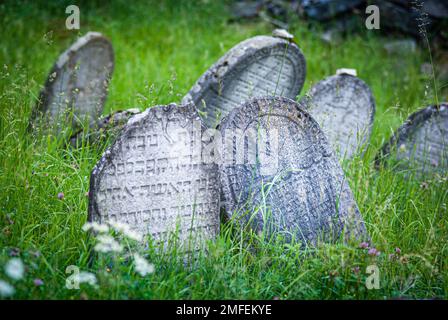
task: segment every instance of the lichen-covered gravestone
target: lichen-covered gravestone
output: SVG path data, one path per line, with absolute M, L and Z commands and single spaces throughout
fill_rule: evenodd
M 304 56 L 298 46 L 293 42 L 283 38 L 267 36 L 256 36 L 240 43 L 231 49 L 203 74 L 183 99 L 183 103 L 192 102 L 205 113 L 204 120 L 209 127 L 214 128 L 222 117 L 226 116 L 231 110 L 253 97 L 259 97 L 268 95 L 275 96 L 282 96 L 294 99 L 299 93 L 304 83 L 306 72 L 306 65 Z
M 430 106 L 412 114 L 385 145 L 381 149 L 376 159 L 377 166 L 382 160 L 387 160 L 398 161 L 397 169 L 405 171 L 407 173 L 415 173 L 417 177 L 426 176 L 437 173 L 443 176 L 447 175 L 448 163 L 448 104 L 442 104 L 439 106 Z
M 206 164 L 201 161 L 202 140 L 201 135 L 205 128 L 193 105 L 179 106 L 171 104 L 167 106 L 155 106 L 131 118 L 123 129 L 116 141 L 105 153 L 93 170 L 91 176 L 89 198 L 89 221 L 105 222 L 111 220 L 127 223 L 136 231 L 144 235 L 150 235 L 156 243 L 166 244 L 169 239 L 178 238 L 178 244 L 182 251 L 189 252 L 197 250 L 208 240 L 213 239 L 219 231 L 219 182 L 217 164 Z
M 241 107 L 233 110 L 225 120 L 221 127 L 222 141 L 222 161 L 220 165 L 220 174 L 226 212 L 229 218 L 234 218 L 238 221 L 247 222 L 257 232 L 265 231 L 267 236 L 282 233 L 288 241 L 293 239 L 313 244 L 319 241 L 332 241 L 344 236 L 344 238 L 368 238 L 363 221 L 344 174 L 332 149 L 316 121 L 294 101 L 280 97 L 269 97 L 251 100 Z
M 89 32 L 78 40 L 64 52 L 60 56 L 50 72 L 44 87 L 40 94 L 39 100 L 33 112 L 31 126 L 42 128 L 51 133 L 57 135 L 65 129 L 67 121 L 75 128 L 87 123 L 87 125 L 95 121 L 101 115 L 108 91 L 108 84 L 114 68 L 114 55 L 111 43 L 98 32 Z
M 360 79 L 350 74 L 342 73 L 327 78 L 319 82 L 313 86 L 307 96 L 303 99 L 302 103 L 306 109 L 319 124 L 339 157 L 343 159 L 350 159 L 357 153 L 363 150 L 369 142 L 375 111 L 375 104 L 373 96 L 369 87 Z

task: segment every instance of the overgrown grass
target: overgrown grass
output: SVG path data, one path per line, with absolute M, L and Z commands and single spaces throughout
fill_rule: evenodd
M 285 299 L 422 298 L 447 297 L 448 281 L 447 176 L 420 181 L 404 177 L 387 168 L 375 170 L 373 160 L 378 149 L 411 112 L 433 102 L 434 90 L 431 80 L 420 73 L 420 64 L 430 59 L 425 49 L 406 55 L 388 56 L 381 47 L 386 40 L 374 31 L 362 31 L 333 46 L 319 40 L 319 35 L 298 19 L 291 23 L 291 30 L 307 59 L 308 73 L 302 95 L 315 83 L 342 67 L 356 68 L 359 76 L 371 86 L 377 107 L 371 142 L 365 155 L 343 165 L 373 242 L 382 255 L 373 257 L 368 255 L 367 250 L 343 244 L 325 245 L 315 249 L 299 250 L 298 245 L 285 245 L 278 241 L 269 243 L 255 235 L 239 232 L 224 223 L 218 240 L 210 245 L 208 256 L 199 258 L 194 266 L 186 267 L 175 254 L 165 256 L 149 253 L 156 272 L 146 277 L 137 276 L 126 259 L 112 260 L 112 264 L 105 258 L 89 263 L 90 251 L 93 241 L 81 228 L 86 221 L 89 174 L 103 151 L 89 146 L 78 150 L 64 149 L 42 137 L 32 137 L 26 130 L 31 110 L 47 74 L 59 53 L 76 39 L 78 32 L 65 29 L 65 7 L 70 3 L 62 1 L 50 4 L 25 2 L 1 4 L 0 87 L 0 268 L 14 255 L 19 255 L 27 267 L 25 279 L 12 282 L 0 269 L 0 279 L 10 281 L 16 288 L 15 298 L 127 298 L 172 299 L 233 298 Z M 91 30 L 102 32 L 113 42 L 116 56 L 116 64 L 105 112 L 137 106 L 142 110 L 153 105 L 179 101 L 198 77 L 218 58 L 239 41 L 256 34 L 269 34 L 273 27 L 262 22 L 227 24 L 228 15 L 223 4 L 205 0 L 197 3 L 170 1 L 153 1 L 148 4 L 114 0 L 113 5 L 102 5 L 91 1 L 81 2 L 81 35 Z M 66 269 L 70 264 L 99 274 L 99 288 L 82 285 L 80 290 L 65 289 Z M 367 290 L 365 283 L 367 265 L 377 265 L 380 272 L 380 289 Z M 402 251 L 394 258 L 389 258 L 397 246 Z M 36 286 L 32 281 L 37 278 L 43 279 L 43 286 Z M 445 93 L 439 92 L 439 100 L 448 100 Z M 56 195 L 65 193 L 62 200 Z

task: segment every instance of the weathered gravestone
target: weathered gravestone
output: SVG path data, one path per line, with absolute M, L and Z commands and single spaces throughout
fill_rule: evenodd
M 252 97 L 259 97 L 268 95 L 289 97 L 293 99 L 299 94 L 305 80 L 306 68 L 305 58 L 297 45 L 291 41 L 277 37 L 263 36 L 256 36 L 240 43 L 231 49 L 203 74 L 182 101 L 185 103 L 192 102 L 206 114 L 204 120 L 209 127 L 214 128 L 221 118 L 226 116 L 231 110 Z
M 129 109 L 116 111 L 106 116 L 100 118 L 87 129 L 80 129 L 74 134 L 70 137 L 70 145 L 75 148 L 81 147 L 86 144 L 97 144 L 101 145 L 104 141 L 110 138 L 112 139 L 118 135 L 121 130 L 130 118 L 141 111 L 137 108 L 131 108 Z
M 46 128 L 52 133 L 57 135 L 64 129 L 67 121 L 71 121 L 75 128 L 86 122 L 90 123 L 97 120 L 102 112 L 108 91 L 108 83 L 112 75 L 114 64 L 114 55 L 111 43 L 98 32 L 90 32 L 78 39 L 74 44 L 61 54 L 50 72 L 44 88 L 40 94 L 39 100 L 33 112 L 31 125 Z
M 302 101 L 305 108 L 319 124 L 322 129 L 340 158 L 350 159 L 358 152 L 362 150 L 370 140 L 371 128 L 373 123 L 375 110 L 375 103 L 370 88 L 360 79 L 352 75 L 341 73 L 322 80 L 312 87 L 309 93 Z
M 267 236 L 282 233 L 287 241 L 293 239 L 314 244 L 321 240 L 326 241 L 334 241 L 342 236 L 346 239 L 359 238 L 367 238 L 365 227 L 350 189 L 339 163 L 318 124 L 294 101 L 280 97 L 268 97 L 251 100 L 240 108 L 234 109 L 225 120 L 221 127 L 222 141 L 222 160 L 220 166 L 220 176 L 224 199 L 224 204 L 228 217 L 247 223 L 257 232 L 265 231 Z
M 413 172 L 417 177 L 426 176 L 432 173 L 438 173 L 446 176 L 448 167 L 448 104 L 442 104 L 439 106 L 430 106 L 413 113 L 382 148 L 376 158 L 376 164 L 378 165 L 384 160 L 392 160 L 397 162 L 397 169 L 403 170 L 408 173 Z
M 204 164 L 201 160 L 202 139 L 201 134 L 205 129 L 193 105 L 179 106 L 171 104 L 167 106 L 157 106 L 131 118 L 115 142 L 105 153 L 93 170 L 91 176 L 89 198 L 89 221 L 96 221 L 102 223 L 109 220 L 124 222 L 142 234 L 151 236 L 156 243 L 165 244 L 176 235 L 181 251 L 189 252 L 198 250 L 205 240 L 213 239 L 219 231 L 219 182 L 217 164 Z

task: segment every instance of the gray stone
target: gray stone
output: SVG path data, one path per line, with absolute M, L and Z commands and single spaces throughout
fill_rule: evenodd
M 340 74 L 324 79 L 313 86 L 308 94 L 302 101 L 304 106 L 307 110 L 318 123 L 326 135 L 339 157 L 345 159 L 351 159 L 357 152 L 362 151 L 365 146 L 369 143 L 372 125 L 374 120 L 375 104 L 370 88 L 360 79 L 348 74 Z
M 294 35 L 293 35 L 286 30 L 284 29 L 274 29 L 272 33 L 273 36 L 276 37 L 285 39 L 290 41 L 294 39 Z
M 70 141 L 71 146 L 75 148 L 79 148 L 86 144 L 96 144 L 100 145 L 108 139 L 114 139 L 119 133 L 124 126 L 131 117 L 141 112 L 138 108 L 129 108 L 131 109 L 115 111 L 108 115 L 100 118 L 92 125 L 86 130 L 81 129 L 71 136 Z
M 220 176 L 227 216 L 250 226 L 257 232 L 265 232 L 267 237 L 281 233 L 288 242 L 294 239 L 314 245 L 321 240 L 330 242 L 340 238 L 351 239 L 368 238 L 365 227 L 350 189 L 343 172 L 327 140 L 316 121 L 295 102 L 284 97 L 267 97 L 255 99 L 232 111 L 221 126 L 223 153 L 229 157 L 220 163 Z
M 305 79 L 306 69 L 305 58 L 296 44 L 287 40 L 268 36 L 256 36 L 240 43 L 231 49 L 222 57 L 207 71 L 203 74 L 182 101 L 184 103 L 192 102 L 205 113 L 204 120 L 209 127 L 214 128 L 222 117 L 226 116 L 231 110 L 252 97 L 257 97 L 269 95 L 283 96 L 294 99 L 299 94 Z
M 233 3 L 232 4 L 230 8 L 231 15 L 234 20 L 248 19 L 252 19 L 257 17 L 259 13 L 263 6 L 263 1 L 257 0 L 255 1 L 237 1 Z
M 343 0 L 301 0 L 300 2 L 305 13 L 309 18 L 314 19 L 321 21 L 330 19 L 342 13 L 352 10 L 365 2 L 364 0 L 353 0 L 349 1 Z
M 150 235 L 155 242 L 165 245 L 170 238 L 177 237 L 180 250 L 186 252 L 193 252 L 200 249 L 207 240 L 214 239 L 219 231 L 219 172 L 216 164 L 206 164 L 201 161 L 202 133 L 205 129 L 193 105 L 178 106 L 171 104 L 167 106 L 155 106 L 130 119 L 115 142 L 104 154 L 93 170 L 91 176 L 89 198 L 89 221 L 103 222 L 112 220 L 127 223 L 136 231 L 144 235 Z
M 391 2 L 396 4 L 400 7 L 409 11 L 414 14 L 416 13 L 420 15 L 428 15 L 433 18 L 437 19 L 441 19 L 448 18 L 448 0 L 428 0 L 420 1 L 398 0 L 380 0 L 380 6 L 384 2 Z
M 448 167 L 448 104 L 444 103 L 439 106 L 430 106 L 413 113 L 382 148 L 376 158 L 376 164 L 378 165 L 385 160 L 391 160 L 398 161 L 396 168 L 400 170 L 404 170 L 406 173 L 413 172 L 417 177 L 421 177 L 436 173 L 446 176 Z
M 421 13 L 417 11 L 412 9 L 412 5 L 404 7 L 396 4 L 392 2 L 386 0 L 382 0 L 375 3 L 379 8 L 381 15 L 380 19 L 381 23 L 381 29 L 388 31 L 390 30 L 403 32 L 403 33 L 417 37 L 419 36 L 419 25 L 429 23 L 430 21 L 429 19 L 425 19 L 426 21 L 421 21 Z
M 44 88 L 40 94 L 39 100 L 33 112 L 31 122 L 32 126 L 42 128 L 51 133 L 57 135 L 67 127 L 67 121 L 72 123 L 73 128 L 79 128 L 81 124 L 92 123 L 101 115 L 108 91 L 108 84 L 114 68 L 114 55 L 111 43 L 98 32 L 89 32 L 78 40 L 64 52 L 60 56 L 50 72 Z
M 431 16 L 437 18 L 444 19 L 448 18 L 448 1 L 444 0 L 426 0 L 422 2 L 423 10 L 425 12 Z

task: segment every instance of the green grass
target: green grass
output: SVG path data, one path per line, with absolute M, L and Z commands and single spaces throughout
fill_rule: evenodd
M 12 2 L 0 5 L 1 30 L 0 63 L 0 278 L 13 284 L 16 290 L 15 298 L 187 299 L 217 298 L 266 299 L 331 299 L 448 298 L 448 258 L 447 177 L 427 179 L 425 184 L 399 175 L 387 168 L 376 171 L 373 162 L 376 152 L 410 113 L 435 101 L 433 81 L 420 73 L 420 64 L 430 59 L 426 49 L 404 56 L 389 56 L 381 49 L 386 39 L 374 31 L 360 30 L 359 34 L 349 36 L 338 45 L 328 45 L 321 41 L 318 34 L 298 18 L 291 22 L 290 28 L 307 59 L 308 73 L 303 94 L 315 83 L 342 67 L 356 68 L 361 78 L 369 84 L 375 96 L 377 108 L 371 142 L 364 156 L 343 165 L 374 245 L 383 253 L 378 257 L 371 257 L 356 245 L 323 245 L 316 249 L 299 250 L 299 245 L 285 245 L 278 241 L 268 242 L 250 233 L 241 233 L 228 224 L 223 224 L 220 236 L 210 247 L 208 256 L 199 257 L 195 265 L 186 267 L 175 252 L 162 256 L 149 251 L 149 259 L 155 266 L 155 273 L 145 277 L 138 276 L 126 258 L 106 256 L 88 263 L 94 240 L 81 230 L 87 218 L 87 196 L 90 172 L 103 151 L 90 146 L 77 150 L 61 148 L 44 137 L 31 137 L 26 130 L 31 110 L 50 69 L 58 55 L 77 38 L 79 32 L 65 30 L 65 1 L 48 4 Z M 225 6 L 216 1 L 197 2 L 154 1 L 150 4 L 118 1 L 106 6 L 89 1 L 81 4 L 81 35 L 91 30 L 102 32 L 112 41 L 115 50 L 116 64 L 104 113 L 136 106 L 142 110 L 153 105 L 179 101 L 199 76 L 218 58 L 239 41 L 251 36 L 270 33 L 273 27 L 262 22 L 228 24 Z M 70 264 L 98 275 L 99 288 L 82 285 L 80 290 L 65 289 L 66 269 Z M 11 281 L 2 270 L 15 248 L 27 267 L 24 280 Z M 377 265 L 380 272 L 380 289 L 368 290 L 365 285 L 367 265 Z M 388 259 L 397 246 L 402 249 L 399 259 Z M 44 285 L 37 287 L 32 283 L 35 278 L 43 279 Z M 448 100 L 445 92 L 439 91 L 439 101 Z M 57 198 L 59 191 L 65 194 L 63 201 Z

